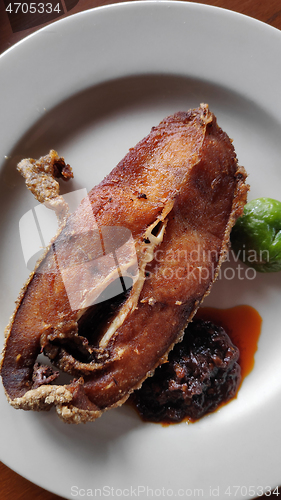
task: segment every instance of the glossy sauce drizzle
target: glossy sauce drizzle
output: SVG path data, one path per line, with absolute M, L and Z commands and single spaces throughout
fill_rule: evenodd
M 219 326 L 223 327 L 234 345 L 238 347 L 240 354 L 239 363 L 241 367 L 241 372 L 242 380 L 250 373 L 254 366 L 254 356 L 258 346 L 258 342 L 261 331 L 262 319 L 258 312 L 253 307 L 246 305 L 240 305 L 226 309 L 222 309 L 207 307 L 203 307 L 198 310 L 196 317 L 207 321 L 208 320 Z

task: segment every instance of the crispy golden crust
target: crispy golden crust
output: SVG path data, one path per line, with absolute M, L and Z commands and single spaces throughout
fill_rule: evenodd
M 17 169 L 25 179 L 26 186 L 40 203 L 44 203 L 49 208 L 55 211 L 59 222 L 60 226 L 64 225 L 66 219 L 69 214 L 68 206 L 63 197 L 59 195 L 59 182 L 56 180 L 60 178 L 66 181 L 74 177 L 70 165 L 65 163 L 64 158 L 60 158 L 55 150 L 51 150 L 48 155 L 37 160 L 31 159 L 24 159 L 18 164 Z
M 1 373 L 8 400 L 14 407 L 28 409 L 45 409 L 53 404 L 64 421 L 77 423 L 95 419 L 105 410 L 122 404 L 128 397 L 166 358 L 170 350 L 181 338 L 186 324 L 190 321 L 218 275 L 219 268 L 227 253 L 230 232 L 246 201 L 247 191 L 245 170 L 238 166 L 233 146 L 227 136 L 217 125 L 215 117 L 204 104 L 200 108 L 168 117 L 134 148 L 126 156 L 101 184 L 93 189 L 74 214 L 68 218 L 66 224 L 24 288 L 8 328 Z M 36 359 L 42 348 L 55 365 L 77 377 L 71 384 L 64 386 L 48 386 L 33 387 L 33 370 Z M 90 306 L 120 274 L 131 276 L 132 286 L 112 312 L 108 314 L 109 301 Z M 111 256 L 117 248 L 113 238 L 107 251 L 100 254 L 100 237 L 105 238 L 104 228 L 125 228 L 133 236 L 124 243 L 118 257 L 119 268 Z M 136 271 L 132 241 L 138 266 Z

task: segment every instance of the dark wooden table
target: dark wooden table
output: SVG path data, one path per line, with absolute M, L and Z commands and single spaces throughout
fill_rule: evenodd
M 68 16 L 84 10 L 98 6 L 115 3 L 115 0 L 59 0 L 60 12 L 55 12 L 52 14 L 22 14 L 8 13 L 6 10 L 10 4 L 10 0 L 0 0 L 0 54 L 20 40 L 44 26 L 51 23 L 60 18 Z M 192 1 L 196 2 L 221 7 L 247 15 L 269 24 L 281 30 L 281 0 L 205 0 L 205 2 Z M 1 500 L 58 500 L 62 498 L 46 491 L 23 478 L 0 462 L 0 496 Z M 261 498 L 281 498 L 281 488 L 279 488 L 277 496 L 277 491 L 270 496 L 258 497 Z M 41 0 L 45 3 L 50 0 Z M 57 0 L 51 3 L 58 4 Z M 280 469 L 280 482 L 281 480 L 281 467 Z

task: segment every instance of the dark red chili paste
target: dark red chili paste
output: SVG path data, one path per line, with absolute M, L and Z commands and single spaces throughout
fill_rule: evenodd
M 187 327 L 183 341 L 177 344 L 169 356 L 168 362 L 157 369 L 153 377 L 147 379 L 139 390 L 133 394 L 132 399 L 143 419 L 147 421 L 166 423 L 180 422 L 185 419 L 190 421 L 194 421 L 211 412 L 234 397 L 242 380 L 253 367 L 254 357 L 261 328 L 261 319 L 256 310 L 247 306 L 239 306 L 234 308 L 222 310 L 210 308 L 202 308 L 197 314 L 195 319 Z

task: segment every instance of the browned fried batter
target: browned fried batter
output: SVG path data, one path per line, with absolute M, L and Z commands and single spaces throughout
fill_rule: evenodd
M 63 197 L 59 195 L 59 183 L 56 179 L 61 179 L 67 181 L 74 177 L 70 165 L 65 163 L 64 158 L 60 158 L 55 150 L 51 150 L 49 154 L 37 160 L 31 159 L 24 159 L 18 164 L 17 169 L 25 179 L 26 186 L 40 203 L 44 203 L 49 208 L 55 211 L 61 226 L 64 223 L 66 218 L 69 214 L 68 206 Z
M 7 329 L 7 337 L 1 369 L 2 379 L 9 402 L 16 408 L 31 409 L 46 409 L 53 405 L 64 421 L 76 423 L 95 419 L 108 409 L 122 404 L 165 359 L 175 343 L 181 339 L 186 325 L 192 318 L 217 276 L 219 268 L 227 253 L 230 232 L 246 201 L 245 169 L 238 166 L 233 146 L 227 135 L 218 127 L 215 116 L 210 112 L 206 104 L 197 109 L 178 113 L 165 119 L 134 147 L 108 176 L 90 192 L 75 212 L 69 216 L 64 227 L 49 248 L 22 291 L 14 314 Z M 41 349 L 57 367 L 72 374 L 75 378 L 70 384 L 63 386 L 44 384 L 38 387 L 34 386 L 33 369 Z M 121 276 L 121 293 L 109 293 Z M 123 281 L 130 278 L 131 289 Z

